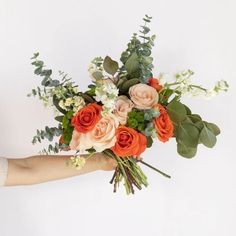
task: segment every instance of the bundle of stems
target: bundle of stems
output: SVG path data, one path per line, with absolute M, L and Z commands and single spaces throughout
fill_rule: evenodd
M 147 187 L 148 185 L 147 178 L 146 176 L 138 164 L 139 163 L 141 163 L 147 166 L 165 177 L 170 178 L 171 178 L 169 175 L 163 172 L 147 163 L 140 159 L 135 158 L 131 156 L 125 157 L 120 157 L 113 153 L 112 150 L 108 149 L 103 151 L 104 153 L 105 154 L 112 158 L 116 160 L 118 164 L 115 170 L 111 180 L 110 183 L 114 185 L 114 190 L 112 191 L 116 192 L 122 180 L 124 180 L 124 184 L 126 191 L 127 194 L 133 194 L 135 193 L 134 189 L 135 187 L 140 190 L 141 190 L 143 186 Z

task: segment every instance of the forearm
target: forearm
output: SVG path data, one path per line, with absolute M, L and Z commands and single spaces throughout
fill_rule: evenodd
M 86 160 L 85 164 L 82 169 L 78 170 L 74 168 L 66 166 L 66 162 L 72 155 L 42 155 L 34 156 L 22 159 L 8 159 L 8 174 L 5 185 L 8 186 L 17 185 L 21 185 L 34 184 L 70 177 L 80 175 L 95 171 L 101 169 L 102 164 L 104 156 L 100 153 L 96 153 L 94 156 Z

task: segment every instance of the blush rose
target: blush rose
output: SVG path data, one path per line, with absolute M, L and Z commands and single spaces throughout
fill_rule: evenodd
M 128 116 L 128 112 L 130 112 L 134 106 L 133 102 L 126 96 L 122 95 L 118 97 L 116 101 L 114 113 L 118 120 L 119 120 L 120 124 L 125 125 L 127 121 Z
M 146 84 L 140 84 L 137 84 L 131 87 L 130 86 L 129 93 L 130 97 L 133 102 L 134 103 L 136 108 L 141 109 L 151 109 L 154 105 L 158 103 L 158 95 L 157 90 L 152 87 Z

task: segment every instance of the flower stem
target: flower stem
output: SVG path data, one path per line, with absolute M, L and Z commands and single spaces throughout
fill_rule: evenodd
M 139 161 L 137 161 L 145 165 L 159 173 L 165 177 L 170 178 L 171 178 L 171 176 L 154 167 L 147 163 L 141 160 Z

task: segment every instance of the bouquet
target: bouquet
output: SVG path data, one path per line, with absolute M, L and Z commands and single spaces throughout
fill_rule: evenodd
M 86 158 L 91 158 L 95 152 L 103 152 L 110 158 L 115 159 L 118 163 L 110 183 L 114 184 L 114 193 L 121 182 L 123 181 L 127 194 L 134 193 L 135 188 L 140 189 L 144 186 L 148 186 L 147 178 L 139 164 L 146 165 L 166 177 L 170 176 L 143 161 L 140 156 L 146 149 L 152 147 L 154 139 L 164 143 L 172 138 L 176 140 L 178 154 L 186 158 L 191 158 L 196 155 L 198 145 L 202 144 L 211 149 L 216 143 L 216 136 L 220 134 L 220 129 L 216 124 L 203 120 L 200 115 L 193 113 L 189 107 L 181 102 L 182 95 L 195 96 L 199 95 L 209 97 L 216 95 L 221 91 L 227 91 L 228 85 L 226 81 L 218 81 L 211 90 L 191 83 L 191 78 L 194 73 L 190 70 L 182 71 L 174 75 L 172 82 L 167 82 L 163 74 L 154 77 L 152 71 L 153 67 L 152 49 L 154 45 L 155 35 L 150 35 L 150 29 L 148 25 L 152 18 L 146 15 L 143 19 L 144 23 L 138 33 L 133 35 L 125 50 L 121 55 L 119 63 L 108 56 L 94 58 L 89 66 L 88 70 L 91 80 L 87 91 L 83 92 L 78 90 L 78 86 L 66 73 L 59 71 L 59 79 L 52 79 L 52 69 L 46 69 L 43 61 L 39 59 L 39 53 L 35 53 L 32 58 L 32 64 L 35 68 L 34 73 L 42 78 L 41 85 L 31 91 L 27 96 L 37 96 L 47 106 L 53 106 L 55 118 L 59 125 L 53 127 L 46 126 L 44 130 L 38 130 L 32 141 L 33 144 L 40 142 L 44 139 L 48 139 L 51 143 L 56 137 L 56 142 L 43 149 L 41 153 L 57 153 L 61 151 L 74 150 L 75 154 L 66 163 L 78 169 L 83 168 L 86 161 L 85 157 L 80 156 L 81 152 L 92 153 Z

